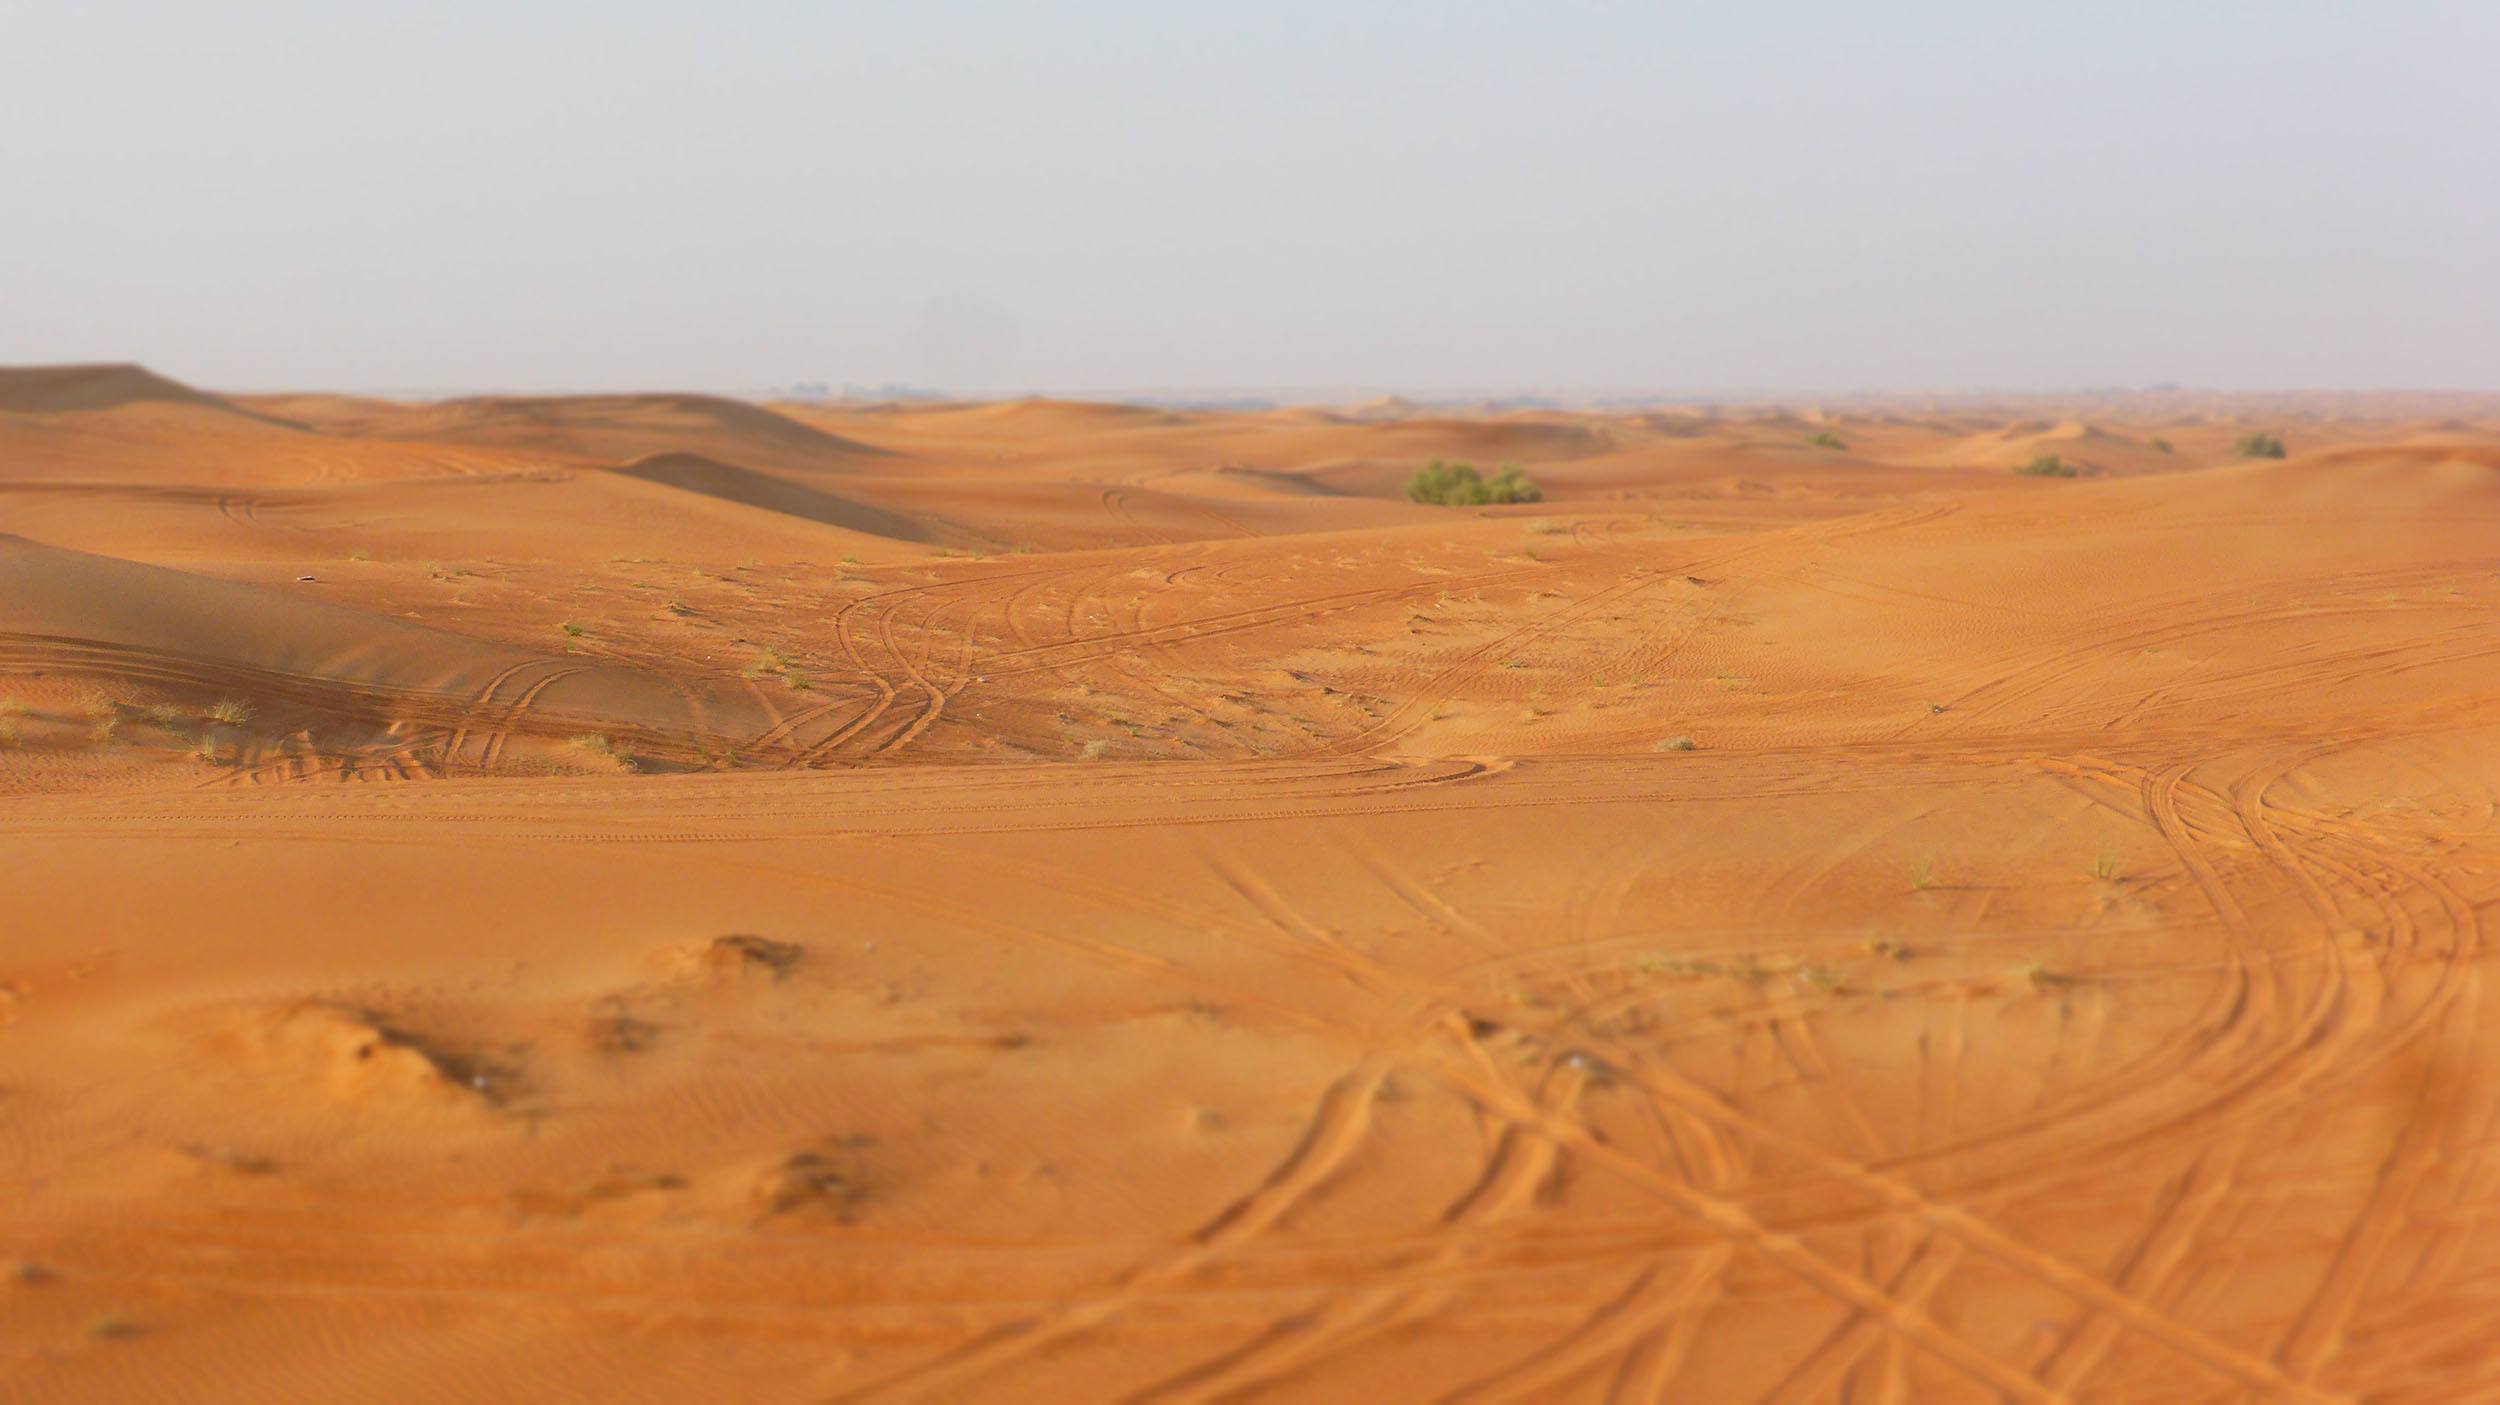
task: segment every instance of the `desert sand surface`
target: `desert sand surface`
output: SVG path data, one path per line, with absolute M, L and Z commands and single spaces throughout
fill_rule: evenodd
M 1216 412 L 1068 402 L 760 404 L 693 394 L 381 399 L 217 395 L 132 366 L 0 370 L 0 1399 L 12 1402 L 2459 1401 L 2500 1398 L 2500 1011 L 2482 1011 L 2481 915 L 2500 899 L 2500 402 L 2469 397 L 2124 395 L 1571 411 L 1371 405 Z M 1475 509 L 1408 502 L 1404 482 L 1431 457 L 1523 465 L 1544 501 Z M 2249 432 L 2280 434 L 2286 458 L 2235 457 Z M 2077 477 L 2014 472 L 2050 453 Z

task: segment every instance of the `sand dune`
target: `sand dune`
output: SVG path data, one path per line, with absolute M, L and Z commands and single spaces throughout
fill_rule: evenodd
M 300 582 L 298 594 L 0 538 L 0 645 L 9 671 L 29 677 L 20 708 L 30 696 L 50 705 L 39 713 L 20 712 L 19 749 L 49 740 L 41 723 L 68 724 L 71 736 L 93 740 L 98 724 L 147 722 L 163 735 L 153 740 L 205 744 L 241 767 L 265 751 L 295 767 L 352 766 L 375 751 L 401 761 L 413 733 L 440 732 L 436 743 L 419 749 L 429 771 L 462 766 L 474 747 L 489 766 L 503 762 L 516 734 L 542 744 L 594 736 L 682 760 L 700 760 L 713 737 L 752 738 L 772 726 L 766 710 L 735 696 L 708 698 L 620 661 L 526 651 L 313 598 L 318 582 Z M 335 755 L 294 734 L 316 729 L 329 734 Z M 221 721 L 218 709 L 239 704 L 248 716 Z
M 762 467 L 839 471 L 876 456 L 876 449 L 829 434 L 760 406 L 707 395 L 655 395 L 536 397 L 484 397 L 414 405 L 364 404 L 321 421 L 335 433 L 520 450 L 577 461 L 618 462 L 671 453 L 689 453 Z
M 1447 457 L 1541 462 L 1602 453 L 1610 443 L 1603 430 L 1582 424 L 1560 423 L 1537 417 L 1516 416 L 1474 421 L 1427 417 L 1404 419 L 1376 430 L 1368 439 L 1374 453 L 1404 452 Z
M 683 395 L 395 403 L 309 395 L 220 399 L 126 367 L 0 375 L 0 1268 L 0 1398 L 847 1401 L 2478 1400 L 2495 1392 L 2478 1325 L 2500 1244 L 2486 1229 L 2500 1029 L 2480 1008 L 2482 913 L 2500 900 L 2500 415 L 2457 399 L 2126 397 L 1577 413 L 1155 411 L 1077 404 L 752 407 Z M 1475 510 L 1408 503 L 1403 482 L 1431 456 L 1525 462 L 1545 501 Z M 2011 471 L 2042 451 L 2105 470 L 2071 481 Z M 2251 429 L 2282 434 L 2288 459 L 2234 460 Z
M 914 519 L 854 503 L 837 496 L 749 469 L 684 452 L 650 455 L 616 470 L 620 475 L 862 533 L 912 541 L 925 540 L 927 530 Z
M 2178 466 L 2172 451 L 2089 424 L 2071 421 L 2053 424 L 2021 424 L 1970 435 L 1944 448 L 1935 461 L 1958 466 L 1989 469 L 2014 469 L 2044 456 L 2053 456 L 2086 474 L 2169 470 Z
M 136 405 L 171 405 L 241 414 L 250 413 L 231 402 L 177 383 L 135 364 L 0 367 L 0 412 L 54 414 L 107 410 Z
M 1107 429 L 1163 427 L 1186 423 L 1185 417 L 1170 412 L 1123 404 L 1061 400 L 1044 397 L 1034 397 L 1020 400 L 907 408 L 901 412 L 925 424 L 938 424 L 960 431 L 1018 434 L 1080 432 Z

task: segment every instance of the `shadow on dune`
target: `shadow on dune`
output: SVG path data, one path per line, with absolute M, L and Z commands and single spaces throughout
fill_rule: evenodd
M 876 536 L 914 542 L 929 541 L 927 529 L 915 519 L 830 494 L 757 471 L 688 453 L 655 454 L 613 470 L 617 474 L 717 499 Z

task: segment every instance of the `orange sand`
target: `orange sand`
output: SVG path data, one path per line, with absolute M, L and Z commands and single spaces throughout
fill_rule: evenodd
M 2500 1396 L 2485 1298 L 2499 1278 L 2500 1021 L 2481 1018 L 2480 916 L 2500 895 L 2500 405 L 2375 399 L 1968 404 L 1717 413 L 1167 412 L 1075 403 L 761 407 L 691 395 L 398 404 L 320 396 L 226 399 L 111 366 L 0 376 L 0 1401 L 2460 1401 Z M 1548 501 L 1479 511 L 1408 504 L 1401 482 L 1432 455 L 1524 462 Z M 2281 431 L 2289 460 L 2233 462 L 2248 428 Z M 2071 481 L 2008 472 L 2043 451 L 2096 470 Z

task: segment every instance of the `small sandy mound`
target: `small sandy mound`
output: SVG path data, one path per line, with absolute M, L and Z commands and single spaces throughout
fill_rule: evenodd
M 2034 420 L 1963 436 L 1922 455 L 1922 460 L 1956 468 L 2001 469 L 2020 467 L 2044 455 L 2056 455 L 2070 464 L 2105 471 L 2129 472 L 2176 469 L 2178 462 L 2167 452 L 2153 446 L 2148 440 L 2139 440 L 2116 434 L 2098 425 L 2076 420 L 2049 422 Z
M 856 1139 L 837 1139 L 791 1155 L 765 1169 L 752 1184 L 750 1200 L 759 1215 L 769 1217 L 800 1215 L 829 1217 L 847 1223 L 853 1219 L 868 1189 L 866 1174 L 854 1154 L 863 1143 Z
M 798 966 L 805 953 L 800 946 L 749 934 L 724 935 L 672 953 L 672 962 L 682 975 L 705 983 L 724 983 L 751 979 L 782 980 Z
M 429 1103 L 437 1105 L 501 1105 L 512 1093 L 515 1080 L 510 1070 L 483 1058 L 445 1048 L 367 1011 L 323 1002 L 304 1002 L 237 1023 L 218 1041 L 237 1061 L 278 1076 L 294 1075 L 316 1083 L 335 1099 L 346 1102 Z

